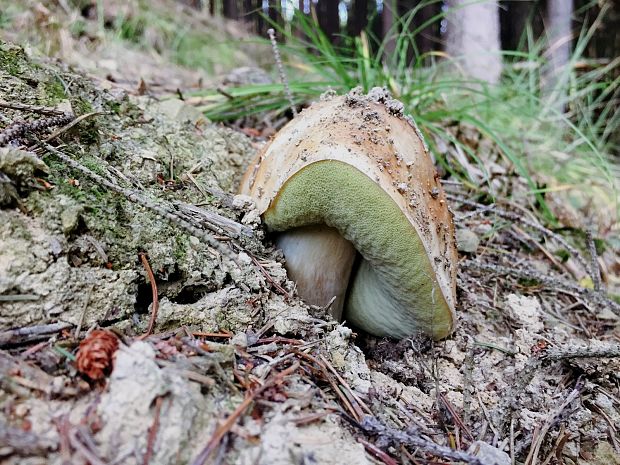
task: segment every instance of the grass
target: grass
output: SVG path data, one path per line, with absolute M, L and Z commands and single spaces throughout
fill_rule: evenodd
M 281 47 L 288 58 L 290 85 L 296 105 L 309 101 L 328 89 L 342 93 L 361 85 L 366 91 L 375 86 L 386 87 L 405 104 L 406 111 L 415 117 L 439 165 L 473 189 L 478 187 L 470 166 L 484 173 L 488 189 L 491 177 L 488 168 L 494 153 L 484 153 L 471 147 L 455 134 L 455 127 L 469 127 L 493 143 L 492 151 L 500 154 L 505 164 L 516 171 L 527 184 L 526 198 L 552 226 L 556 221 L 546 201 L 546 193 L 553 190 L 573 190 L 585 195 L 600 194 L 618 210 L 616 181 L 620 172 L 610 160 L 610 154 L 619 152 L 613 136 L 620 128 L 618 79 L 620 58 L 599 66 L 584 61 L 583 53 L 606 11 L 605 6 L 589 26 L 584 26 L 575 40 L 574 50 L 568 65 L 557 80 L 557 85 L 549 94 L 541 94 L 541 74 L 546 62 L 544 39 L 535 40 L 530 28 L 524 34 L 522 51 L 504 53 L 505 69 L 501 83 L 494 85 L 468 79 L 454 72 L 453 61 L 438 52 L 421 55 L 415 45 L 415 36 L 429 24 L 445 17 L 445 11 L 410 32 L 410 25 L 421 6 L 437 1 L 429 0 L 398 20 L 384 41 L 380 42 L 366 32 L 355 38 L 343 38 L 344 46 L 333 46 L 311 17 L 296 15 L 293 25 L 303 32 L 304 40 L 284 31 L 287 43 Z M 202 110 L 214 121 L 230 120 L 267 111 L 286 111 L 289 106 L 281 84 L 247 86 L 227 89 L 228 97 L 214 92 L 201 92 L 205 103 Z M 386 59 L 383 52 L 389 40 L 396 50 Z M 465 158 L 453 157 L 455 151 L 463 152 Z M 537 183 L 542 180 L 553 179 L 551 185 Z

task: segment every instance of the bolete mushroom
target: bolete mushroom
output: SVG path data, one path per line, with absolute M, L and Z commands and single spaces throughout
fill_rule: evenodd
M 340 319 L 342 312 L 348 322 L 374 335 L 400 338 L 423 332 L 437 340 L 447 336 L 454 327 L 456 267 L 457 260 L 452 217 L 436 172 L 420 133 L 411 119 L 403 116 L 401 103 L 391 99 L 385 90 L 376 88 L 366 96 L 356 89 L 341 97 L 332 96 L 312 105 L 284 127 L 258 155 L 243 179 L 240 192 L 254 198 L 267 229 L 277 234 L 276 243 L 283 251 L 289 276 L 296 282 L 299 295 L 310 304 L 326 305 L 335 297 L 332 307 L 333 316 Z

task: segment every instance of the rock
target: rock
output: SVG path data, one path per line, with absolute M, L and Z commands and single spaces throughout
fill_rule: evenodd
M 457 248 L 459 252 L 468 253 L 475 253 L 479 245 L 480 241 L 479 237 L 470 229 L 457 229 L 456 234 Z
M 354 441 L 348 431 L 329 417 L 323 422 L 302 426 L 297 426 L 294 421 L 294 416 L 290 414 L 278 413 L 271 421 L 266 422 L 260 435 L 260 442 L 254 447 L 245 449 L 236 463 L 243 465 L 276 465 L 311 464 L 334 465 L 349 464 L 370 465 L 371 461 L 367 457 L 361 444 Z
M 146 449 L 148 434 L 154 420 L 156 399 L 161 396 L 165 396 L 153 451 L 152 464 L 162 464 L 175 463 L 188 447 L 188 442 L 200 401 L 198 386 L 188 382 L 181 372 L 173 367 L 160 369 L 155 360 L 155 352 L 147 342 L 137 341 L 129 347 L 122 346 L 116 354 L 115 366 L 110 378 L 107 390 L 102 396 L 98 409 L 103 422 L 103 428 L 95 437 L 104 453 L 111 461 L 121 458 L 128 446 L 142 455 Z
M 487 465 L 510 465 L 511 461 L 510 456 L 505 452 L 481 441 L 476 441 L 471 444 L 468 450 L 468 453 L 478 457 L 483 464 Z
M 245 66 L 233 69 L 230 73 L 227 74 L 223 81 L 223 85 L 238 86 L 257 84 L 269 84 L 273 82 L 271 78 L 267 72 L 261 68 Z
M 183 101 L 179 99 L 171 99 L 169 100 L 165 100 L 157 104 L 159 111 L 171 119 L 180 122 L 184 122 L 189 121 L 194 124 L 200 121 L 209 122 L 205 115 L 200 112 L 196 107 L 187 104 Z

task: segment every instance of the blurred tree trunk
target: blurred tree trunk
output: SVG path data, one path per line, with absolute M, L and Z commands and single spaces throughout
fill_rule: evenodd
M 347 27 L 347 34 L 351 37 L 357 37 L 364 30 L 368 23 L 368 0 L 352 0 L 349 12 Z
M 427 4 L 421 7 L 417 6 L 424 2 L 421 0 L 399 0 L 398 5 L 399 14 L 404 20 L 409 16 L 414 9 L 418 8 L 413 19 L 410 23 L 409 29 L 412 34 L 424 24 L 441 13 L 442 2 L 438 2 Z M 440 33 L 440 19 L 436 19 L 427 26 L 418 31 L 414 39 L 418 57 L 427 53 L 441 48 Z M 408 56 L 409 60 L 413 59 L 415 54 L 413 49 L 411 49 Z
M 205 1 L 201 0 L 179 0 L 181 4 L 184 4 L 189 6 L 195 9 L 200 11 L 200 10 L 204 9 L 205 3 Z
M 504 1 L 500 1 L 501 46 L 505 50 L 518 50 L 520 42 L 525 32 L 528 21 L 531 18 L 536 1 Z
M 309 6 L 304 0 L 298 0 L 298 7 L 296 13 L 295 11 L 295 15 L 301 16 L 306 14 L 306 6 L 310 7 Z M 293 32 L 297 38 L 301 40 L 305 40 L 306 36 L 303 31 L 300 27 L 296 27 Z M 305 0 L 308 1 L 310 0 Z
M 245 24 L 246 24 L 247 30 L 252 32 L 257 33 L 257 28 L 258 12 L 256 12 L 252 0 L 243 0 L 243 7 L 242 18 Z
M 316 12 L 319 25 L 323 32 L 324 32 L 333 44 L 337 41 L 337 36 L 340 32 L 340 24 L 338 8 L 339 2 L 336 0 L 318 0 L 316 7 Z
M 239 7 L 236 0 L 223 0 L 223 15 L 227 18 L 238 20 L 240 15 Z
M 397 13 L 397 7 L 396 0 L 383 0 L 382 23 L 383 39 L 385 44 L 384 51 L 384 56 L 387 58 L 391 58 L 395 50 L 396 44 L 397 26 L 395 26 L 395 20 Z
M 548 48 L 546 54 L 548 61 L 547 65 L 544 69 L 543 80 L 543 94 L 549 96 L 554 95 L 554 100 L 559 103 L 554 107 L 559 111 L 563 111 L 564 107 L 562 96 L 565 93 L 563 89 L 567 81 L 568 75 L 566 67 L 570 59 L 572 44 L 572 28 L 573 0 L 548 0 L 547 11 L 546 31 L 548 42 Z
M 278 26 L 281 27 L 284 25 L 284 19 L 282 15 L 281 8 L 281 4 L 279 0 L 269 0 L 268 12 L 268 16 L 270 20 Z M 263 1 L 259 0 L 257 2 L 261 7 L 261 11 Z M 274 27 L 272 23 L 267 26 L 267 29 Z M 267 31 L 264 31 L 263 35 Z
M 447 5 L 449 9 L 447 17 L 448 22 L 446 33 L 447 38 L 446 51 L 453 59 L 457 60 L 458 66 L 467 76 L 492 83 L 498 83 L 502 68 L 502 61 L 500 45 L 499 20 L 499 14 L 497 1 L 491 0 L 476 3 L 472 3 L 468 0 L 447 0 Z

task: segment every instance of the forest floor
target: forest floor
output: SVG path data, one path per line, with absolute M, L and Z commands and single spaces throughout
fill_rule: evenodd
M 324 309 L 306 306 L 297 296 L 252 204 L 234 193 L 249 162 L 279 124 L 237 129 L 213 124 L 183 99 L 183 92 L 199 87 L 234 85 L 238 66 L 259 66 L 264 47 L 235 49 L 235 30 L 177 5 L 176 19 L 228 39 L 204 50 L 213 54 L 211 66 L 196 72 L 180 45 L 170 54 L 166 34 L 152 36 L 159 53 L 101 35 L 101 25 L 84 10 L 34 2 L 22 10 L 12 10 L 0 33 L 0 167 L 0 459 L 3 463 L 148 464 L 356 464 L 375 463 L 620 464 L 620 304 L 607 296 L 619 294 L 620 259 L 610 237 L 618 229 L 605 224 L 595 231 L 544 227 L 528 205 L 506 198 L 487 199 L 446 176 L 443 183 L 455 215 L 459 252 L 457 328 L 448 339 L 436 343 L 419 336 L 400 341 L 372 337 L 331 319 Z M 481 150 L 498 170 L 494 181 L 521 191 L 526 185 L 490 150 Z M 489 143 L 463 126 L 456 134 L 482 147 Z M 575 217 L 570 205 L 555 204 L 557 217 Z M 131 25 L 135 12 L 109 13 Z

